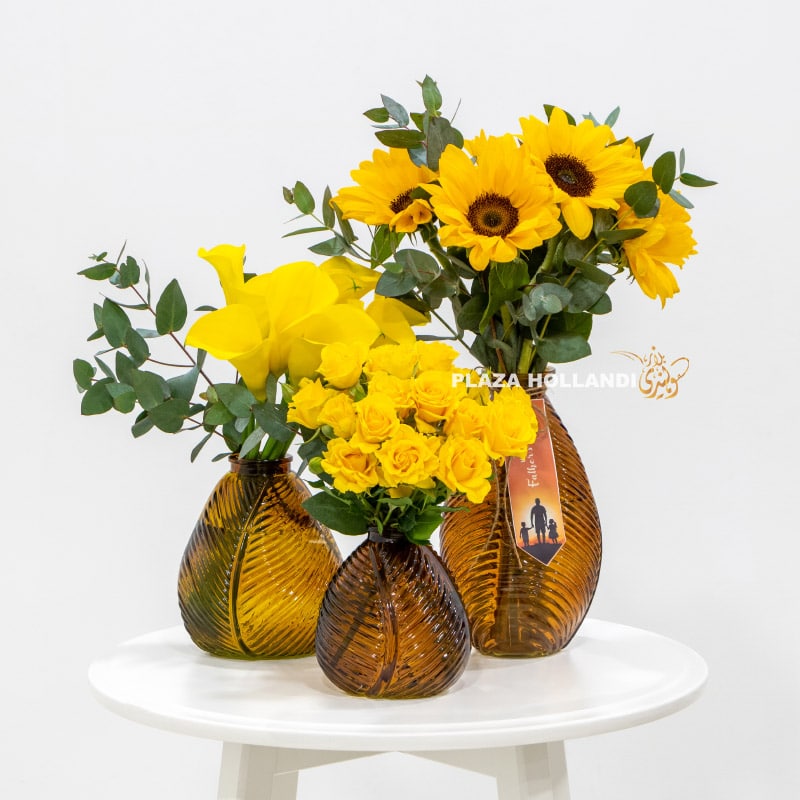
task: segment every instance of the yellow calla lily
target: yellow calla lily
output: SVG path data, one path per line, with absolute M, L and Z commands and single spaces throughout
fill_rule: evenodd
M 343 256 L 336 256 L 327 260 L 320 265 L 320 269 L 328 275 L 335 283 L 339 291 L 339 298 L 341 302 L 362 298 L 366 294 L 374 289 L 380 277 L 380 272 L 358 264 Z
M 384 343 L 412 343 L 416 340 L 416 336 L 411 326 L 425 324 L 430 320 L 423 314 L 416 311 L 403 302 L 394 299 L 376 295 L 367 308 L 366 313 L 377 323 L 383 336 Z
M 216 246 L 209 250 L 202 248 L 198 250 L 198 255 L 212 265 L 217 272 L 226 300 L 228 304 L 239 302 L 238 294 L 244 286 L 244 265 L 245 245 L 237 246 L 226 244 Z

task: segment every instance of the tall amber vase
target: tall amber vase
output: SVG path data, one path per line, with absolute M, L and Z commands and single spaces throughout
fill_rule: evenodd
M 455 503 L 468 509 L 447 514 L 440 531 L 440 548 L 443 560 L 451 573 L 467 610 L 473 644 L 480 653 L 496 656 L 543 656 L 553 654 L 565 647 L 576 633 L 588 610 L 598 582 L 601 559 L 601 528 L 596 506 L 585 470 L 572 439 L 547 397 L 544 386 L 529 391 L 532 400 L 539 400 L 540 435 L 545 426 L 551 440 L 564 529 L 558 531 L 560 545 L 548 563 L 543 563 L 520 546 L 518 529 L 513 520 L 508 491 L 508 470 L 501 464 L 490 493 L 482 504 L 471 505 L 461 498 Z M 535 535 L 532 529 L 524 535 L 535 543 Z
M 185 550 L 179 570 L 178 593 L 183 622 L 193 641 L 202 649 L 216 656 L 246 659 L 294 657 L 313 654 L 316 622 L 325 589 L 341 563 L 341 556 L 330 532 L 311 518 L 300 505 L 309 493 L 304 483 L 290 470 L 290 458 L 273 461 L 242 460 L 230 457 L 230 470 L 219 482 L 204 507 Z
M 383 537 L 374 530 L 345 561 L 326 592 L 319 619 L 316 638 L 316 657 L 324 673 L 337 687 L 350 694 L 375 698 L 403 699 L 429 697 L 444 691 L 458 679 L 466 667 L 471 648 L 467 620 L 463 605 L 448 573 L 431 547 L 411 544 L 400 532 L 384 532 Z

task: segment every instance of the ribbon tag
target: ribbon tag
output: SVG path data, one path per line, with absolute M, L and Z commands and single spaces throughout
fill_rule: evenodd
M 538 432 L 535 442 L 530 445 L 525 459 L 508 458 L 506 464 L 509 501 L 511 506 L 516 544 L 523 551 L 545 565 L 549 564 L 566 542 L 559 491 L 554 450 L 547 422 L 547 413 L 544 398 L 531 400 L 538 422 Z

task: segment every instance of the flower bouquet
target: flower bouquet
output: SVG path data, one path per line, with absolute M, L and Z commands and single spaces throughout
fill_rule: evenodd
M 439 693 L 460 676 L 470 650 L 468 626 L 460 598 L 428 541 L 445 513 L 454 511 L 445 502 L 456 494 L 478 504 L 488 495 L 495 460 L 523 456 L 536 433 L 537 419 L 524 390 L 517 386 L 492 396 L 484 389 L 467 389 L 463 371 L 453 365 L 458 352 L 445 343 L 419 341 L 414 344 L 389 344 L 370 349 L 337 343 L 323 347 L 317 379 L 304 379 L 290 400 L 287 421 L 299 424 L 304 443 L 300 451 L 319 480 L 310 485 L 322 490 L 303 504 L 312 515 L 343 533 L 369 536 L 344 563 L 325 594 L 317 629 L 316 654 L 322 669 L 338 687 L 354 694 L 387 697 L 418 697 Z

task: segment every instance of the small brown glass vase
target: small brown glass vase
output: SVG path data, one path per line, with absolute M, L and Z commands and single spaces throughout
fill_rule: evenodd
M 368 537 L 347 558 L 328 588 L 321 608 L 316 637 L 316 657 L 324 673 L 337 687 L 350 694 L 369 697 L 402 699 L 430 697 L 444 691 L 458 679 L 466 667 L 471 648 L 465 610 L 446 568 L 430 546 L 411 544 L 401 532 L 370 530 Z
M 231 455 L 229 472 L 220 480 L 205 505 L 184 552 L 179 572 L 178 591 L 180 608 L 185 628 L 199 648 L 219 657 L 258 659 L 304 656 L 313 653 L 316 623 L 324 592 L 342 560 L 332 534 L 312 518 L 300 505 L 310 494 L 304 483 L 290 470 L 290 458 L 271 461 L 243 460 Z
M 546 565 L 518 546 L 507 489 L 507 469 L 501 464 L 490 492 L 482 504 L 471 505 L 463 497 L 451 500 L 454 506 L 467 506 L 468 510 L 447 513 L 440 530 L 440 548 L 442 559 L 452 575 L 466 608 L 474 647 L 484 655 L 533 657 L 553 654 L 565 647 L 576 633 L 588 610 L 599 578 L 602 546 L 600 520 L 586 473 L 573 441 L 545 393 L 546 385 L 543 379 L 536 388 L 529 390 L 532 400 L 543 398 L 547 429 L 551 437 L 563 523 L 564 544 Z

